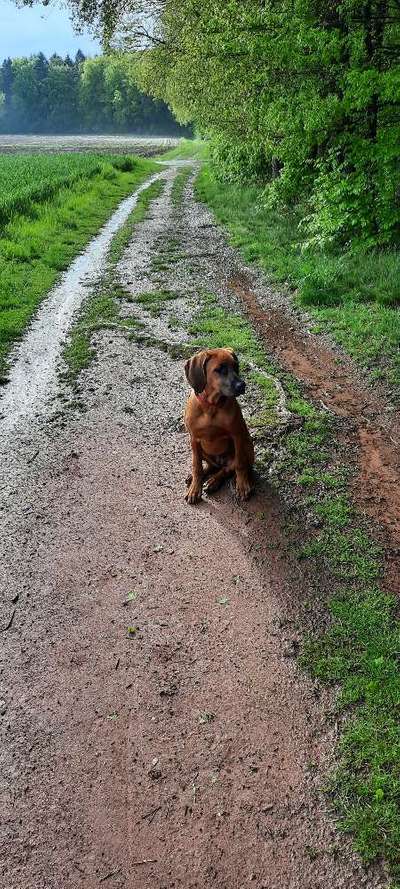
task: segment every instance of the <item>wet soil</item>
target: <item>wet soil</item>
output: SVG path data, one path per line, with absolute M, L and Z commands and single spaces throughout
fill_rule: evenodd
M 353 491 L 355 500 L 361 508 L 373 521 L 377 529 L 385 528 L 389 547 L 394 548 L 396 556 L 400 555 L 400 415 L 381 386 L 376 386 L 374 390 L 368 386 L 351 360 L 308 330 L 307 319 L 296 314 L 290 304 L 281 296 L 279 307 L 272 304 L 266 289 L 260 293 L 260 282 L 249 271 L 245 274 L 241 271 L 230 278 L 227 284 L 240 299 L 246 312 L 260 333 L 269 352 L 304 385 L 307 393 L 319 404 L 346 422 L 342 423 L 340 436 L 356 469 Z M 400 591 L 399 562 L 392 573 L 391 583 Z
M 319 787 L 331 764 L 338 731 L 329 695 L 298 670 L 295 657 L 298 646 L 296 603 L 303 595 L 304 579 L 288 548 L 282 528 L 282 506 L 264 480 L 249 505 L 238 507 L 230 487 L 192 509 L 183 501 L 190 449 L 180 420 L 188 392 L 182 366 L 169 352 L 128 338 L 126 331 L 115 329 L 96 334 L 97 359 L 79 380 L 80 411 L 56 416 L 53 403 L 36 400 L 36 408 L 1 429 L 1 461 L 2 657 L 0 678 L 1 772 L 1 885 L 9 889 L 90 889 L 104 886 L 133 889 L 241 889 L 247 885 L 262 889 L 381 889 L 388 884 L 380 868 L 365 870 L 345 839 L 339 834 Z M 186 326 L 205 288 L 215 292 L 223 305 L 238 311 L 242 295 L 231 291 L 239 273 L 248 275 L 205 209 L 193 202 L 189 185 L 183 208 L 171 206 L 171 187 L 176 169 L 165 168 L 166 188 L 136 232 L 115 274 L 127 293 L 120 312 L 142 317 L 146 334 L 174 346 L 187 342 Z M 176 291 L 176 300 L 156 319 L 133 301 L 136 295 L 161 286 Z M 164 261 L 172 240 L 180 246 L 173 262 Z M 70 394 L 58 378 L 58 406 Z M 252 414 L 251 387 L 243 410 Z

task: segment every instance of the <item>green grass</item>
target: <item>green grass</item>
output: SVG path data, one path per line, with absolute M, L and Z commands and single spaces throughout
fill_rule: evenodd
M 303 427 L 287 435 L 281 456 L 275 467 L 275 484 L 296 492 L 296 508 L 300 523 L 305 513 L 313 512 L 321 527 L 316 532 L 300 533 L 303 541 L 298 550 L 299 562 L 307 562 L 307 575 L 312 574 L 316 599 L 306 605 L 314 613 L 318 598 L 319 582 L 323 583 L 322 605 L 328 590 L 327 606 L 330 620 L 327 629 L 307 640 L 301 658 L 303 664 L 313 676 L 338 688 L 337 709 L 348 714 L 337 753 L 338 766 L 327 787 L 332 806 L 337 812 L 343 830 L 352 834 L 355 847 L 367 863 L 383 857 L 389 866 L 393 879 L 400 879 L 400 668 L 398 653 L 400 649 L 400 626 L 396 619 L 397 603 L 395 597 L 380 588 L 380 579 L 383 573 L 382 553 L 354 511 L 348 495 L 349 472 L 346 466 L 337 464 L 338 449 L 333 420 L 304 401 Z M 302 396 L 296 395 L 297 405 Z
M 332 528 L 343 528 L 348 525 L 352 515 L 352 511 L 350 505 L 346 496 L 342 495 L 336 497 L 326 496 L 323 502 L 314 502 L 315 511 L 324 521 L 329 523 Z
M 330 783 L 329 791 L 344 830 L 353 833 L 356 848 L 367 863 L 382 856 L 388 863 L 394 879 L 400 880 L 400 727 L 399 723 L 400 679 L 398 657 L 400 637 L 398 624 L 394 618 L 397 604 L 394 597 L 382 591 L 374 582 L 381 566 L 374 550 L 368 553 L 367 542 L 356 535 L 350 542 L 349 564 L 353 568 L 344 585 L 332 599 L 330 605 L 332 620 L 330 628 L 320 639 L 310 641 L 305 647 L 303 662 L 318 679 L 342 687 L 337 702 L 339 710 L 351 710 L 353 714 L 346 723 L 340 744 L 338 768 Z M 327 556 L 337 561 L 349 550 L 340 543 L 338 554 L 334 537 Z
M 197 158 L 201 158 L 205 156 L 207 152 L 207 145 L 203 141 L 194 139 L 195 140 L 181 139 L 178 145 L 174 148 L 164 153 L 160 157 L 161 160 L 167 160 Z
M 173 206 L 178 208 L 182 205 L 184 194 L 185 188 L 192 173 L 192 167 L 189 166 L 176 175 L 173 184 L 171 191 L 171 202 Z
M 63 358 L 67 368 L 64 376 L 71 385 L 75 385 L 81 371 L 88 367 L 97 353 L 92 344 L 92 337 L 95 331 L 111 325 L 131 329 L 140 327 L 140 322 L 133 317 L 121 318 L 118 309 L 118 299 L 125 300 L 127 295 L 121 286 L 115 279 L 115 269 L 132 237 L 135 226 L 143 220 L 152 201 L 158 197 L 164 187 L 164 181 L 157 180 L 142 191 L 133 210 L 124 224 L 115 235 L 109 248 L 107 265 L 101 280 L 97 285 L 94 293 L 86 300 L 72 329 L 63 352 Z
M 51 197 L 61 188 L 71 184 L 77 179 L 81 178 L 88 179 L 101 172 L 104 162 L 101 156 L 94 154 L 67 153 L 42 155 L 34 154 L 22 154 L 0 155 L 0 223 L 4 224 L 18 213 L 28 213 L 35 203 L 39 203 Z
M 198 337 L 197 346 L 219 347 L 228 344 L 237 350 L 244 364 L 251 361 L 279 378 L 286 392 L 288 408 L 303 418 L 302 426 L 280 437 L 279 451 L 271 470 L 271 454 L 266 455 L 265 470 L 277 489 L 288 494 L 292 504 L 287 534 L 295 545 L 300 566 L 306 566 L 307 598 L 303 604 L 305 625 L 315 625 L 315 613 L 328 615 L 327 628 L 307 638 L 301 656 L 302 665 L 316 678 L 337 688 L 337 710 L 347 714 L 337 754 L 338 766 L 326 789 L 343 830 L 352 834 L 355 847 L 366 863 L 384 857 L 394 880 L 400 880 L 400 630 L 396 620 L 397 604 L 395 597 L 381 589 L 382 554 L 353 508 L 349 495 L 349 471 L 345 463 L 337 462 L 340 451 L 335 435 L 335 423 L 331 416 L 306 400 L 293 378 L 271 367 L 259 341 L 247 321 L 222 309 L 211 295 L 206 295 L 203 305 L 188 331 Z M 257 420 L 269 427 L 276 403 L 276 390 L 258 370 L 250 374 L 259 388 L 262 407 Z M 317 529 L 306 530 L 305 514 L 314 515 Z M 263 473 L 262 451 L 257 465 Z
M 151 258 L 150 265 L 150 270 L 154 276 L 154 280 L 158 281 L 160 276 L 162 281 L 163 273 L 169 271 L 172 266 L 173 266 L 184 258 L 180 248 L 180 241 L 174 236 L 169 236 L 163 240 L 159 247 L 158 252 L 154 252 Z
M 179 294 L 173 291 L 163 289 L 161 290 L 146 292 L 137 295 L 135 299 L 136 303 L 143 306 L 153 317 L 159 316 L 165 305 L 179 298 Z
M 351 254 L 305 249 L 304 238 L 298 224 L 301 213 L 268 210 L 263 203 L 263 190 L 255 186 L 247 187 L 219 181 L 209 165 L 204 165 L 197 179 L 196 194 L 212 208 L 217 218 L 228 230 L 231 242 L 241 250 L 247 262 L 256 262 L 264 269 L 270 280 L 296 291 L 295 300 L 316 319 L 315 332 L 329 331 L 336 340 L 367 372 L 371 379 L 380 378 L 395 388 L 400 388 L 400 253 L 394 250 L 390 251 Z
M 134 189 L 158 167 L 154 162 L 139 158 L 128 158 L 118 157 L 116 166 L 108 160 L 102 163 L 101 172 L 89 178 L 79 178 L 68 187 L 62 187 L 51 199 L 30 206 L 29 217 L 23 215 L 15 216 L 2 230 L 0 240 L 0 377 L 5 378 L 7 369 L 7 356 L 13 343 L 21 334 L 41 301 L 57 280 L 60 274 L 103 224 L 121 200 Z
M 213 295 L 205 293 L 203 299 L 203 307 L 190 324 L 189 333 L 199 338 L 199 347 L 218 348 L 223 348 L 228 346 L 236 351 L 243 362 L 247 359 L 259 363 L 261 367 L 267 363 L 262 349 L 255 334 L 250 326 L 240 315 L 228 313 L 217 304 Z
M 94 331 L 108 324 L 116 322 L 118 315 L 115 302 L 108 292 L 100 291 L 96 296 L 88 300 L 80 317 L 79 323 L 73 328 L 63 352 L 63 357 L 67 365 L 68 370 L 66 376 L 70 383 L 75 381 L 81 371 L 90 364 L 96 353 L 95 349 L 91 345 L 91 337 Z

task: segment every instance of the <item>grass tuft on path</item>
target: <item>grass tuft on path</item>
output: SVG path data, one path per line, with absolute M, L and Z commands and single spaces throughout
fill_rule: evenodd
M 173 207 L 179 209 L 183 202 L 185 189 L 189 179 L 193 172 L 193 167 L 188 166 L 175 176 L 171 191 L 171 202 Z
M 161 160 L 183 160 L 193 158 L 201 159 L 206 156 L 208 151 L 206 143 L 198 139 L 181 139 L 178 145 L 159 156 Z
M 7 357 L 12 344 L 20 337 L 39 304 L 71 261 L 96 233 L 122 199 L 130 193 L 158 168 L 155 162 L 140 158 L 123 158 L 119 156 L 115 160 L 108 158 L 102 161 L 100 172 L 88 178 L 78 178 L 70 186 L 61 188 L 50 199 L 30 204 L 29 216 L 17 215 L 1 230 L 0 243 L 0 378 L 7 378 Z
M 140 293 L 135 297 L 135 302 L 147 310 L 152 317 L 159 317 L 165 305 L 179 298 L 179 294 L 170 290 L 163 289 Z

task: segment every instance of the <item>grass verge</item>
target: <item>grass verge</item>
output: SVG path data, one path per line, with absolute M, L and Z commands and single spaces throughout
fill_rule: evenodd
M 125 299 L 126 295 L 123 289 L 115 280 L 115 268 L 131 239 L 135 226 L 143 220 L 152 201 L 159 196 L 165 185 L 160 179 L 154 182 L 139 195 L 136 205 L 125 223 L 114 236 L 108 254 L 108 262 L 104 273 L 94 292 L 85 302 L 77 320 L 72 329 L 63 352 L 63 358 L 66 365 L 64 377 L 73 387 L 81 371 L 89 366 L 96 353 L 91 341 L 95 331 L 108 326 L 133 327 L 139 327 L 140 323 L 133 317 L 121 319 L 118 309 L 118 299 Z
M 296 557 L 306 570 L 305 597 L 301 607 L 301 624 L 317 628 L 308 634 L 301 656 L 302 665 L 316 678 L 337 688 L 336 710 L 345 717 L 338 755 L 338 767 L 327 788 L 332 807 L 336 810 L 343 830 L 352 833 L 355 847 L 367 864 L 382 857 L 387 861 L 397 889 L 400 885 L 400 631 L 396 616 L 396 598 L 381 587 L 382 555 L 352 507 L 348 494 L 349 473 L 345 461 L 339 463 L 340 447 L 335 436 L 335 422 L 329 414 L 316 408 L 305 399 L 293 379 L 272 367 L 249 323 L 240 316 L 226 312 L 209 295 L 189 331 L 198 337 L 198 344 L 219 347 L 228 342 L 244 359 L 277 376 L 284 386 L 288 409 L 302 419 L 301 427 L 291 430 L 274 445 L 276 456 L 272 468 L 273 483 L 291 502 L 288 534 L 295 546 Z M 259 388 L 267 425 L 276 405 L 276 389 L 265 383 Z M 271 471 L 269 452 L 258 461 L 259 471 Z M 259 375 L 254 374 L 254 381 L 260 383 Z
M 0 240 L 0 380 L 7 378 L 7 356 L 14 341 L 20 336 L 39 304 L 74 257 L 98 230 L 121 200 L 158 168 L 154 162 L 139 158 L 132 158 L 124 165 L 120 157 L 116 167 L 108 160 L 104 162 L 101 172 L 89 179 L 79 179 L 67 188 L 62 188 L 48 201 L 30 205 L 30 216 L 17 216 L 2 229 Z
M 329 331 L 333 337 L 368 373 L 371 380 L 381 379 L 391 387 L 398 396 L 400 388 L 400 284 L 400 254 L 396 250 L 355 254 L 340 252 L 305 249 L 304 240 L 298 224 L 300 216 L 296 211 L 270 210 L 263 203 L 263 190 L 258 186 L 247 187 L 219 181 L 210 165 L 205 164 L 196 181 L 197 196 L 211 207 L 216 217 L 228 230 L 231 242 L 240 249 L 247 262 L 257 262 L 266 272 L 271 281 L 283 284 L 296 292 L 295 298 L 298 304 L 305 308 L 316 320 L 315 332 Z
M 181 139 L 178 145 L 174 148 L 160 155 L 160 160 L 167 160 L 196 158 L 200 159 L 206 156 L 207 152 L 207 146 L 205 142 L 195 139 L 192 140 L 188 139 Z

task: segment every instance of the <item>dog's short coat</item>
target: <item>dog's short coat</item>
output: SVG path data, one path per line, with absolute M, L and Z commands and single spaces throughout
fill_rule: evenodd
M 245 501 L 251 493 L 251 469 L 254 462 L 254 450 L 251 438 L 236 398 L 245 391 L 245 383 L 239 376 L 239 365 L 237 357 L 231 349 L 207 349 L 199 352 L 186 362 L 185 369 L 186 376 L 193 389 L 186 406 L 184 418 L 186 428 L 190 435 L 192 451 L 192 473 L 187 480 L 188 488 L 185 499 L 192 505 L 201 499 L 204 479 L 207 477 L 206 491 L 210 493 L 216 491 L 224 480 L 235 474 L 237 496 Z M 208 465 L 204 472 L 203 461 Z

